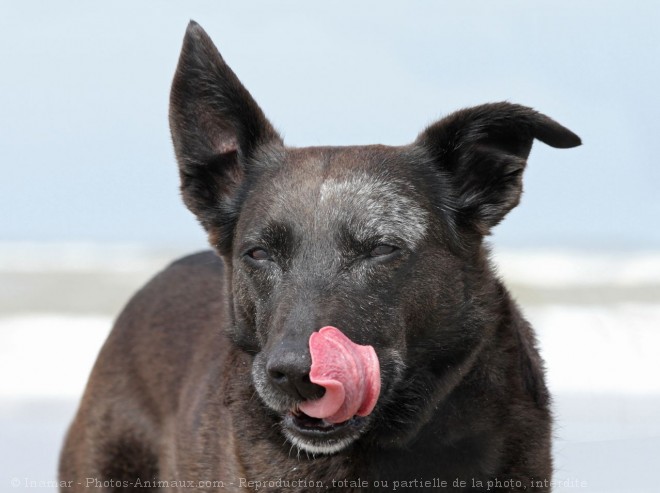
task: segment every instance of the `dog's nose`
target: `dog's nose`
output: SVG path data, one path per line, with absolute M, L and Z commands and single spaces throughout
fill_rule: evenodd
M 310 381 L 309 374 L 311 363 L 306 355 L 288 350 L 290 351 L 278 351 L 269 358 L 266 368 L 271 383 L 276 387 L 282 391 L 297 399 L 303 400 L 314 400 L 323 396 L 325 389 L 319 385 L 315 384 Z

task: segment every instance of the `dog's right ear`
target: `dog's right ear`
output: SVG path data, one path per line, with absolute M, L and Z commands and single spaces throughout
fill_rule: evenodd
M 222 253 L 227 253 L 231 245 L 231 238 L 240 206 L 239 199 L 241 186 L 247 173 L 250 160 L 261 147 L 270 144 L 282 146 L 282 141 L 257 104 L 226 63 L 205 31 L 195 22 L 191 21 L 186 32 L 181 53 L 171 89 L 169 118 L 172 137 L 180 174 L 183 200 L 208 232 L 212 244 Z

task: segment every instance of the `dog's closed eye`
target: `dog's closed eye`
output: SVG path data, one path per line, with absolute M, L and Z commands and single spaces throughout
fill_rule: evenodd
M 373 248 L 370 252 L 370 256 L 375 257 L 380 257 L 389 255 L 393 253 L 399 249 L 395 246 L 384 244 L 380 244 Z
M 272 258 L 268 251 L 262 248 L 255 248 L 249 251 L 245 254 L 252 259 L 258 261 L 272 261 Z

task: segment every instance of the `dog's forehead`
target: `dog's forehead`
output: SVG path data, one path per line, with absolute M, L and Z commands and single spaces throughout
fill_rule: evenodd
M 288 195 L 291 200 L 307 201 L 313 200 L 317 206 L 330 201 L 343 201 L 360 197 L 386 200 L 405 180 L 392 174 L 400 157 L 394 148 L 383 146 L 358 146 L 354 147 L 313 147 L 287 150 L 286 156 L 275 178 L 278 189 L 290 188 Z
M 268 210 L 272 220 L 299 224 L 308 230 L 310 223 L 332 230 L 341 225 L 351 224 L 353 235 L 361 239 L 378 236 L 395 236 L 415 244 L 425 235 L 428 217 L 415 186 L 401 170 L 403 158 L 396 149 L 384 146 L 365 146 L 363 147 L 289 149 L 275 176 L 269 181 L 267 189 Z

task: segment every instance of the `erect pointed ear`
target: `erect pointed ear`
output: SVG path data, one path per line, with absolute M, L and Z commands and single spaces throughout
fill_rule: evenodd
M 473 228 L 479 233 L 485 235 L 519 202 L 522 191 L 522 173 L 535 138 L 553 147 L 560 148 L 570 148 L 581 144 L 580 137 L 548 117 L 524 106 L 502 102 L 483 105 L 458 111 L 433 124 L 420 134 L 416 142 L 430 153 L 437 166 L 450 181 L 455 194 L 448 208 L 456 211 L 455 221 L 460 226 Z
M 270 145 L 282 146 L 282 141 L 252 97 L 225 62 L 209 37 L 197 23 L 191 21 L 186 32 L 180 57 L 171 89 L 169 121 L 175 152 L 179 166 L 183 199 L 187 206 L 197 217 L 209 234 L 212 243 L 222 251 L 228 249 L 240 206 L 239 199 L 241 185 L 249 171 L 250 161 L 263 147 Z

